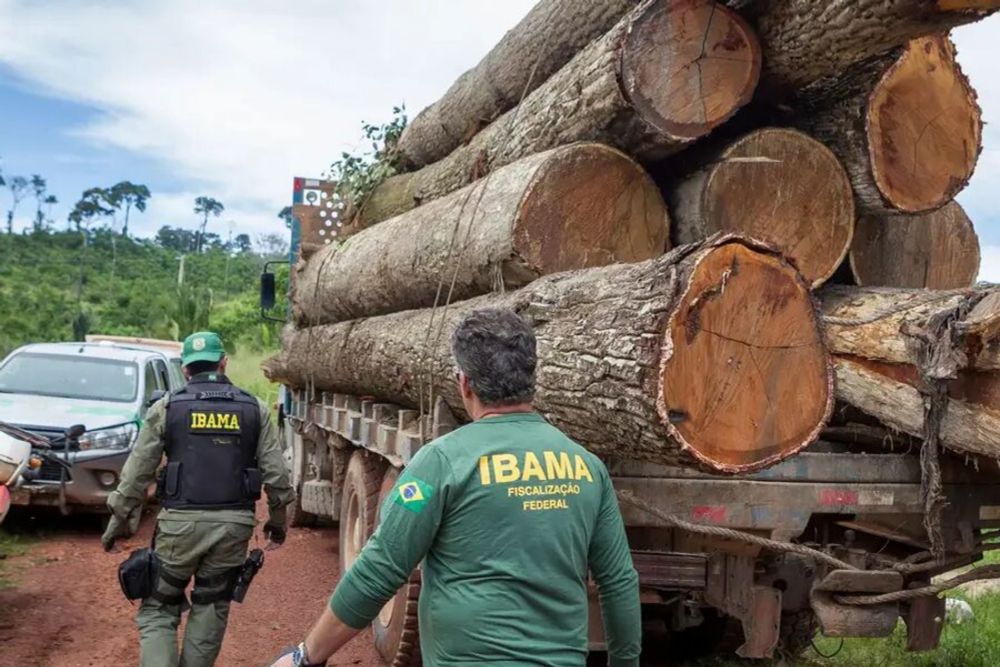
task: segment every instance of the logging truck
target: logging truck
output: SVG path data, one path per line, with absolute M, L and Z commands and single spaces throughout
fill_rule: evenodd
M 730 466 L 727 472 L 708 472 L 704 466 L 649 462 L 621 456 L 595 442 L 583 442 L 605 459 L 618 493 L 641 585 L 645 654 L 671 657 L 736 654 L 751 659 L 798 653 L 808 647 L 817 629 L 831 637 L 886 637 L 904 620 L 910 651 L 936 648 L 944 620 L 944 599 L 924 591 L 933 578 L 980 561 L 988 529 L 1000 528 L 1000 474 L 995 463 L 952 454 L 940 455 L 941 511 L 929 512 L 918 440 L 849 414 L 827 427 L 833 389 L 815 407 L 824 426 L 774 465 Z M 352 363 L 351 351 L 334 363 L 324 356 L 300 360 L 317 381 L 283 382 L 278 420 L 297 497 L 291 512 L 291 526 L 307 526 L 323 520 L 338 522 L 341 572 L 347 570 L 377 526 L 379 506 L 404 467 L 424 444 L 460 425 L 462 419 L 442 396 L 421 405 L 378 390 L 385 383 L 374 377 L 358 377 L 351 391 L 323 391 L 321 365 Z M 295 178 L 289 263 L 299 264 L 343 234 L 344 225 L 322 212 L 337 193 L 333 183 Z M 372 623 L 374 643 L 387 665 L 419 665 L 419 569 Z M 589 646 L 595 654 L 605 648 L 596 590 L 592 589 Z M 284 365 L 289 366 L 305 349 L 306 328 L 283 336 Z M 261 281 L 262 315 L 275 307 L 275 276 L 267 267 Z M 784 375 L 809 373 L 808 363 L 800 359 L 777 370 Z M 581 419 L 613 419 L 597 401 Z M 927 525 L 934 525 L 944 556 L 933 556 Z M 831 303 L 834 315 L 857 304 Z M 333 344 L 323 338 L 310 346 L 328 348 Z M 625 412 L 633 408 L 616 402 L 612 409 Z M 623 276 L 630 284 L 638 279 L 635 272 Z M 619 392 L 609 374 L 610 393 Z M 734 277 L 729 289 L 740 290 Z

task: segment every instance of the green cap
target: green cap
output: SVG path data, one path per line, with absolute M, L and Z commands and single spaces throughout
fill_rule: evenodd
M 192 363 L 201 361 L 218 362 L 225 356 L 225 350 L 220 336 L 213 332 L 195 332 L 184 340 L 182 352 L 182 365 L 186 366 Z

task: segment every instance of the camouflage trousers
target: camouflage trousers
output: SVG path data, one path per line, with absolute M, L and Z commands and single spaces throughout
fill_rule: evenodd
M 143 600 L 136 616 L 140 637 L 142 667 L 212 667 L 219 653 L 227 625 L 230 607 L 229 593 L 234 570 L 243 564 L 254 528 L 250 525 L 225 522 L 161 519 L 157 524 L 156 551 L 161 563 L 161 577 L 157 585 L 158 596 Z M 177 633 L 186 602 L 183 597 L 185 587 L 192 577 L 195 581 L 182 645 L 179 651 Z

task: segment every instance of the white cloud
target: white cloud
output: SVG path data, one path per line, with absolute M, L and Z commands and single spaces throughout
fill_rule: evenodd
M 0 61 L 22 78 L 54 95 L 85 103 L 102 111 L 103 115 L 74 132 L 98 144 L 122 148 L 156 159 L 184 191 L 155 193 L 145 220 L 150 226 L 189 220 L 192 194 L 209 194 L 223 201 L 240 224 L 261 231 L 276 229 L 275 213 L 289 201 L 292 176 L 318 176 L 340 151 L 359 148 L 361 120 L 387 120 L 391 107 L 404 100 L 411 116 L 442 93 L 458 74 L 472 65 L 528 10 L 535 0 L 333 0 L 300 0 L 280 3 L 269 0 L 173 0 L 166 2 L 79 0 L 0 0 Z M 1000 227 L 1000 78 L 998 72 L 1000 15 L 953 32 L 962 65 L 979 92 L 987 127 L 985 151 L 977 173 L 961 200 L 978 221 L 992 217 Z M 985 243 L 1000 242 L 1000 230 L 979 229 Z
M 956 29 L 952 34 L 958 50 L 958 60 L 977 92 L 985 123 L 984 138 L 984 149 L 970 184 L 959 196 L 959 200 L 968 211 L 976 224 L 978 233 L 985 243 L 1000 243 L 1000 72 L 996 65 L 1000 57 L 1000 42 L 996 39 L 1000 28 L 1000 15 L 994 15 L 986 20 Z M 982 270 L 986 271 L 987 255 L 984 248 Z
M 474 64 L 533 4 L 532 0 L 479 1 L 445 0 L 367 2 L 363 0 L 275 2 L 264 0 L 236 0 L 112 3 L 91 1 L 39 2 L 24 0 L 0 0 L 0 62 L 47 92 L 101 109 L 105 115 L 74 132 L 90 140 L 154 157 L 190 189 L 218 197 L 259 229 L 274 228 L 275 213 L 289 201 L 292 176 L 317 176 L 341 150 L 358 148 L 361 120 L 387 120 L 393 105 L 405 100 L 411 115 L 438 96 L 460 72 Z M 174 206 L 171 201 L 189 193 L 160 194 L 151 201 L 149 218 Z

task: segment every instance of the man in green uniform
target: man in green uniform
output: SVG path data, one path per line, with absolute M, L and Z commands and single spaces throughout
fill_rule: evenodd
M 256 524 L 254 506 L 262 487 L 266 488 L 270 514 L 263 530 L 273 546 L 282 543 L 285 537 L 286 507 L 294 495 L 267 405 L 232 385 L 224 374 L 227 362 L 221 338 L 211 331 L 192 334 L 183 342 L 182 361 L 188 384 L 183 391 L 165 397 L 150 407 L 134 448 L 122 471 L 120 484 L 107 501 L 113 516 L 101 540 L 106 550 L 112 550 L 116 539 L 136 532 L 144 499 L 164 454 L 167 462 L 156 483 L 162 509 L 157 520 L 155 547 L 161 570 L 154 595 L 142 601 L 137 617 L 143 667 L 208 667 L 213 665 L 220 649 L 227 624 L 233 586 L 244 560 Z M 194 584 L 182 650 L 178 653 L 177 630 L 186 601 L 184 591 L 193 576 Z
M 328 606 L 305 641 L 279 658 L 274 667 L 320 665 L 369 623 L 422 560 L 423 566 L 419 613 L 421 653 L 425 667 L 487 664 L 496 667 L 535 665 L 581 667 L 586 663 L 588 618 L 587 584 L 589 571 L 598 584 L 611 666 L 638 665 L 641 638 L 638 581 L 610 476 L 601 461 L 550 425 L 532 409 L 536 357 L 534 332 L 517 314 L 506 310 L 482 310 L 469 315 L 456 329 L 451 343 L 463 402 L 473 422 L 420 449 L 382 508 L 380 526 L 337 587 Z

